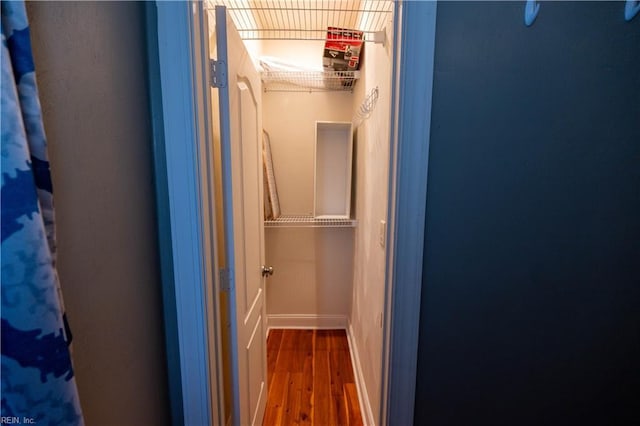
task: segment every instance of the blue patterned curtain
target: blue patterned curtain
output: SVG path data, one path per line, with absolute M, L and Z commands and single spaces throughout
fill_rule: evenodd
M 64 316 L 64 311 L 55 263 L 55 243 L 52 189 L 44 130 L 39 101 L 27 17 L 23 1 L 1 1 L 2 52 L 1 109 L 1 277 L 1 415 L 4 423 L 63 425 L 84 425 L 70 355 L 70 335 Z

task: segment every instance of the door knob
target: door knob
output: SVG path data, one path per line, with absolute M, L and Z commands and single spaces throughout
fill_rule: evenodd
M 268 266 L 262 265 L 262 276 L 269 276 L 273 275 L 274 271 L 272 266 L 266 267 Z

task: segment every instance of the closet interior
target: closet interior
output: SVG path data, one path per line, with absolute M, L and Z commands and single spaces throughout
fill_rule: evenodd
M 375 423 L 379 412 L 382 365 L 383 318 L 385 294 L 385 254 L 390 152 L 390 129 L 394 20 L 394 2 L 373 0 L 316 1 L 290 0 L 216 0 L 206 3 L 210 29 L 215 25 L 215 6 L 224 5 L 261 76 L 261 115 L 263 131 L 264 187 L 264 234 L 266 265 L 274 267 L 266 282 L 266 324 L 268 328 L 339 328 L 347 330 L 365 424 Z M 348 45 L 347 52 L 332 52 L 328 43 Z

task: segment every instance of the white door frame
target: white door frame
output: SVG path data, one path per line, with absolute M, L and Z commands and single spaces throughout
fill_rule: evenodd
M 210 95 L 207 69 L 208 57 L 204 17 L 203 2 L 169 2 L 157 1 L 155 5 L 157 18 L 157 38 L 162 110 L 161 117 L 153 116 L 152 120 L 162 120 L 164 139 L 169 212 L 171 229 L 171 247 L 173 266 L 173 282 L 163 282 L 163 287 L 169 287 L 175 294 L 176 330 L 166 329 L 167 334 L 177 334 L 181 392 L 172 392 L 172 413 L 182 413 L 182 424 L 193 425 L 224 424 L 222 404 L 223 400 L 221 350 L 219 327 L 220 323 L 215 229 L 214 188 L 208 185 L 212 171 L 210 150 L 211 144 L 209 100 Z M 178 402 L 174 396 L 181 394 L 182 398 Z
M 390 175 L 389 219 L 385 308 L 385 319 L 383 345 L 381 425 L 413 425 L 418 347 L 418 336 L 423 265 L 431 113 L 435 44 L 435 32 L 437 3 L 433 1 L 403 1 L 396 4 L 394 45 L 395 57 L 393 73 Z
M 162 283 L 175 289 L 177 325 L 176 333 L 179 347 L 182 401 L 171 401 L 172 405 L 181 405 L 185 424 L 224 424 L 222 405 L 222 376 L 218 327 L 220 323 L 218 307 L 214 225 L 213 190 L 202 183 L 211 170 L 206 151 L 210 136 L 207 126 L 208 67 L 202 60 L 209 57 L 202 44 L 203 4 L 199 2 L 157 2 L 157 29 L 162 117 L 152 117 L 163 122 L 174 278 L 173 283 Z M 394 81 L 390 187 L 386 300 L 382 384 L 382 424 L 412 424 L 414 406 L 426 201 L 435 32 L 436 2 L 397 2 L 396 25 L 402 30 L 395 36 L 396 52 L 393 76 Z M 207 297 L 212 295 L 213 303 L 207 307 Z

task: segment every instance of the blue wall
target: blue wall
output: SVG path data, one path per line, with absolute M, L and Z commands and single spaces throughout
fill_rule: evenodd
M 543 3 L 537 21 L 529 29 L 523 25 L 524 2 L 442 2 L 438 5 L 435 68 L 415 425 L 615 425 L 640 424 L 640 15 L 630 23 L 623 20 L 624 3 Z

